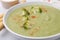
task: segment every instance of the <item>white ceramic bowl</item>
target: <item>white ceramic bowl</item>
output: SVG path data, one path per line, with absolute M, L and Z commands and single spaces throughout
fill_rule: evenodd
M 19 4 L 12 7 L 8 10 L 4 16 L 3 21 L 3 23 L 6 29 L 15 35 L 22 38 L 23 40 L 23 38 L 27 40 L 36 40 L 45 39 L 43 40 L 47 39 L 51 38 L 49 39 L 54 38 L 56 38 L 54 37 L 60 36 L 60 33 L 59 33 L 55 35 L 48 36 L 44 37 L 30 37 L 18 34 L 14 32 L 10 29 L 8 27 L 6 23 L 6 20 L 10 13 L 17 8 L 22 7 L 29 5 L 33 5 L 31 4 L 36 5 L 46 5 L 54 7 L 55 6 L 49 3 L 39 2 L 31 2 L 29 3 Z M 58 7 L 58 9 L 59 9 L 59 8 Z

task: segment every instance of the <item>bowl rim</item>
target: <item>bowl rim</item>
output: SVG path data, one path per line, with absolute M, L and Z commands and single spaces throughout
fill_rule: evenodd
M 6 24 L 6 21 L 5 21 L 8 14 L 11 14 L 8 12 L 12 12 L 10 11 L 16 8 L 18 8 L 18 5 L 20 7 L 21 5 L 21 7 L 34 4 L 39 4 L 37 5 L 41 4 L 46 5 L 53 7 L 55 6 L 51 4 L 52 3 L 40 2 L 28 2 L 30 3 L 26 2 L 28 3 L 18 4 L 14 6 L 9 9 L 8 9 L 3 18 L 3 23 L 6 29 L 10 32 L 20 37 L 31 39 L 45 39 L 54 37 L 60 35 L 60 33 L 54 35 L 42 37 L 31 37 L 22 35 L 14 32 L 10 29 L 8 27 Z M 58 7 L 57 9 L 59 9 Z M 55 8 L 56 8 L 57 7 L 55 7 Z

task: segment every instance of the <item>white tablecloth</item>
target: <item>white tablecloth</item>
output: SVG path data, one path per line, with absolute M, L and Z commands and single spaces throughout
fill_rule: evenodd
M 21 38 L 17 38 L 16 36 L 9 32 L 4 28 L 1 32 L 0 30 L 0 40 L 23 40 Z M 60 8 L 60 2 L 56 0 L 54 2 L 54 0 L 49 3 L 51 3 L 54 5 L 55 5 Z M 0 3 L 0 13 L 5 13 L 6 11 L 7 10 L 3 8 L 1 4 L 1 1 Z M 36 2 L 39 1 L 43 2 L 47 2 L 48 1 L 38 0 L 27 0 L 27 2 L 34 2 L 32 1 Z M 54 3 L 52 3 L 52 2 L 53 2 Z M 52 38 L 52 40 L 53 40 L 53 39 Z M 60 40 L 60 39 L 59 38 L 59 40 Z

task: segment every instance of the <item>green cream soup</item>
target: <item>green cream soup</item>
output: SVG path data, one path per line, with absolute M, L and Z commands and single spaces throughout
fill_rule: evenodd
M 7 26 L 13 31 L 18 34 L 20 34 L 26 36 L 37 37 L 41 37 L 54 35 L 58 33 L 60 33 L 60 10 L 57 9 L 53 7 L 42 5 L 31 5 L 27 6 L 19 8 L 16 9 L 11 12 L 6 21 Z

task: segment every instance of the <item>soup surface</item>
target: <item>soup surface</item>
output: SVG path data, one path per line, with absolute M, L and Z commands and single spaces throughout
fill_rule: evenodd
M 11 12 L 6 21 L 7 26 L 13 31 L 17 33 L 18 34 L 25 35 L 26 36 L 37 37 L 41 37 L 53 35 L 59 33 L 60 33 L 60 10 L 56 9 L 56 8 L 44 5 L 30 5 L 28 6 L 27 6 L 19 8 L 16 9 Z

